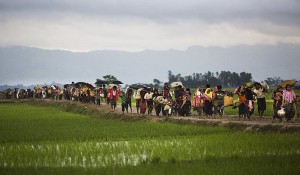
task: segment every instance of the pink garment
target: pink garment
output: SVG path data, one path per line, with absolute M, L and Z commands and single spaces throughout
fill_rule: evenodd
M 251 111 L 253 110 L 253 105 L 252 100 L 249 100 L 249 105 L 248 103 L 249 111 Z
M 234 94 L 236 94 L 240 91 L 241 87 L 240 86 L 238 87 L 234 90 Z
M 284 90 L 283 91 L 283 97 L 285 101 L 285 102 L 290 103 L 292 103 L 294 100 L 294 95 L 292 91 L 288 92 L 290 91 Z

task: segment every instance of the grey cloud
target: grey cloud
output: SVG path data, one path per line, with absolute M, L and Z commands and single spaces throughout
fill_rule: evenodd
M 296 0 L 225 0 L 227 1 L 219 0 L 202 1 L 194 0 L 177 1 L 167 0 L 163 1 L 159 0 L 146 1 L 140 0 L 93 0 L 89 1 L 81 0 L 54 0 L 50 1 L 30 0 L 9 0 L 11 1 L 2 0 L 0 3 L 0 14 L 11 13 L 24 13 L 44 15 L 48 13 L 73 13 L 82 15 L 103 16 L 135 16 L 159 21 L 167 19 L 192 18 L 210 22 L 220 22 L 225 20 L 232 21 L 230 20 L 257 19 L 283 25 L 300 25 L 300 1 Z

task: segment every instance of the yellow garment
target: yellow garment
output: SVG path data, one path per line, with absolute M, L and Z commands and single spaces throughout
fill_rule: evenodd
M 234 101 L 233 97 L 232 97 L 225 95 L 224 98 L 224 104 L 225 108 L 227 106 L 233 106 L 234 105 Z
M 205 95 L 211 99 L 213 98 L 213 93 L 211 89 L 209 88 L 208 87 L 205 91 Z

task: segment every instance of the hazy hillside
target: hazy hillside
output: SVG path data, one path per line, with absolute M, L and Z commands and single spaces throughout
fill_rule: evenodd
M 21 84 L 49 83 L 53 82 L 68 83 L 74 81 L 84 81 L 93 82 L 104 75 L 109 74 L 114 75 L 124 82 L 128 84 L 136 82 L 142 82 L 149 83 L 155 78 L 165 81 L 167 80 L 167 71 L 171 69 L 173 73 L 180 73 L 183 75 L 191 74 L 195 72 L 202 73 L 209 71 L 217 71 L 226 70 L 240 72 L 244 71 L 252 73 L 255 80 L 263 80 L 268 77 L 280 76 L 284 79 L 300 79 L 300 45 L 279 44 L 274 46 L 267 45 L 253 46 L 247 46 L 243 45 L 228 48 L 214 47 L 205 47 L 197 46 L 191 47 L 185 51 L 172 50 L 162 51 L 154 51 L 148 50 L 140 52 L 105 51 L 80 52 L 82 53 L 57 50 L 47 50 L 35 48 L 23 47 L 12 47 L 0 48 L 0 84 Z

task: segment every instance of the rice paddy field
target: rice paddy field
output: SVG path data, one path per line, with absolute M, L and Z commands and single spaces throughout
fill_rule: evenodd
M 300 173 L 300 135 L 269 132 L 256 132 L 234 131 L 224 127 L 213 127 L 150 121 L 146 120 L 126 120 L 119 114 L 95 111 L 88 108 L 80 109 L 73 105 L 63 108 L 58 105 L 33 105 L 27 102 L 17 103 L 0 103 L 0 174 L 250 174 L 280 174 L 295 175 Z

